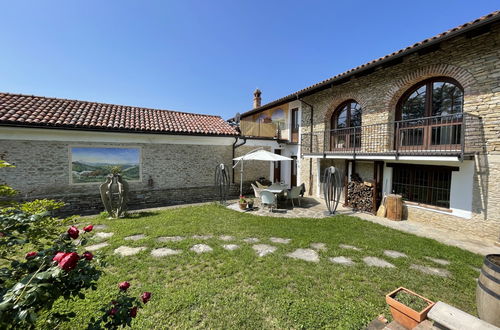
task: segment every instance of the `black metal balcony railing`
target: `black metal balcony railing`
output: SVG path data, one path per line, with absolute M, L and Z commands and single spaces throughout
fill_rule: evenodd
M 397 121 L 346 128 L 339 128 L 320 132 L 306 133 L 301 134 L 301 149 L 303 154 L 324 154 L 357 155 L 440 155 L 462 156 L 465 154 L 479 152 L 484 146 L 481 123 L 480 118 L 469 114 L 462 113 L 450 115 L 430 117 Z

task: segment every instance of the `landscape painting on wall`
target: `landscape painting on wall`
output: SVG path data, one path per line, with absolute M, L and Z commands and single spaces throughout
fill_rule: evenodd
M 113 168 L 119 168 L 121 172 L 122 177 L 128 181 L 136 181 L 140 180 L 140 158 L 141 154 L 139 148 L 115 148 L 93 147 L 72 147 L 71 150 L 72 183 L 100 183 L 105 181 L 107 175 L 110 174 Z

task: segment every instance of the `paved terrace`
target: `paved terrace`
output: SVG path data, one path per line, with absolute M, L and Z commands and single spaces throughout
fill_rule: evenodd
M 361 212 L 356 212 L 348 208 L 343 207 L 339 204 L 337 214 L 353 216 L 401 231 L 433 239 L 445 244 L 458 247 L 475 253 L 484 255 L 494 253 L 500 253 L 500 247 L 495 246 L 495 241 L 500 235 L 500 223 L 493 221 L 476 221 L 465 219 L 457 218 L 455 223 L 451 224 L 447 222 L 430 224 L 411 220 L 397 221 L 392 221 L 384 218 Z M 265 209 L 259 208 L 254 211 L 244 211 L 240 210 L 237 201 L 231 201 L 227 208 L 240 212 L 246 212 L 261 216 L 285 217 L 294 218 L 300 217 L 319 218 L 328 217 L 329 215 L 325 204 L 322 199 L 308 197 L 302 199 L 300 207 L 296 203 L 296 207 L 292 209 L 290 205 L 283 209 L 277 209 L 271 212 L 266 207 Z

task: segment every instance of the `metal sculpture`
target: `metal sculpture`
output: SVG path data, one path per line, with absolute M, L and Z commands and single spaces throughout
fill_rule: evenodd
M 341 174 L 339 170 L 333 166 L 331 166 L 325 169 L 323 179 L 323 189 L 324 197 L 328 210 L 330 214 L 334 214 L 338 206 L 340 200 L 340 196 L 342 191 L 342 178 Z
M 215 185 L 218 198 L 221 204 L 225 204 L 227 200 L 229 194 L 230 180 L 228 169 L 225 164 L 221 163 L 216 166 L 215 171 Z
M 120 174 L 111 174 L 107 176 L 105 183 L 101 184 L 99 188 L 102 202 L 108 214 L 113 218 L 117 218 L 122 217 L 125 215 L 128 198 L 128 194 L 129 190 L 128 183 L 124 180 Z

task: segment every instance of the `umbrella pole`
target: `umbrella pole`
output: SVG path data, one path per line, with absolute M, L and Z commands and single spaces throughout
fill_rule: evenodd
M 242 194 L 243 180 L 243 162 L 245 161 L 241 160 L 241 164 L 240 177 L 240 196 L 244 195 Z

